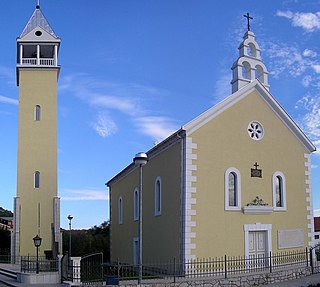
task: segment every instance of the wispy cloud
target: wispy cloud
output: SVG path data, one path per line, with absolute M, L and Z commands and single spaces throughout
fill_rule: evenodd
M 115 112 L 119 112 L 125 115 L 138 130 L 138 131 L 150 137 L 154 140 L 158 141 L 162 140 L 178 128 L 173 118 L 161 116 L 161 111 L 148 108 L 150 106 L 155 106 L 153 101 L 159 101 L 162 97 L 167 95 L 169 92 L 150 86 L 146 86 L 134 83 L 121 83 L 109 82 L 91 78 L 88 74 L 75 74 L 62 78 L 60 90 L 71 92 L 77 97 L 95 109 L 96 109 L 98 114 L 90 125 L 100 136 L 105 138 L 114 134 L 118 131 L 118 125 L 111 115 Z M 155 114 L 160 116 L 154 116 Z
M 109 200 L 108 192 L 106 190 L 102 191 L 101 190 L 85 189 L 76 190 L 74 189 L 64 189 L 63 192 L 64 196 L 61 196 L 61 200 L 70 201 L 74 201 L 93 200 L 102 200 L 106 201 Z
M 100 113 L 99 113 L 95 122 L 93 123 L 92 124 L 93 129 L 97 132 L 97 134 L 104 138 L 116 133 L 117 129 L 117 125 L 116 124 L 106 113 L 102 112 Z
M 13 99 L 8 97 L 2 96 L 0 94 L 0 103 L 10 104 L 14 105 L 18 105 L 18 101 L 17 99 Z
M 276 15 L 280 17 L 284 17 L 290 20 L 292 25 L 296 27 L 300 27 L 304 29 L 307 32 L 312 32 L 320 29 L 320 12 L 312 13 L 290 12 L 292 11 L 279 11 L 281 10 L 277 11 Z
M 221 76 L 215 83 L 213 96 L 214 98 L 214 104 L 221 101 L 222 100 L 231 94 L 231 84 L 230 86 L 231 79 L 231 75 L 230 71 L 226 71 L 225 73 L 221 75 Z
M 314 217 L 320 217 L 320 209 L 316 209 L 315 211 L 314 209 Z
M 177 125 L 172 122 L 172 119 L 164 117 L 148 116 L 144 116 L 146 117 L 140 117 L 136 119 L 136 124 L 138 127 L 140 132 L 147 135 L 151 136 L 157 143 L 167 137 L 175 131 L 177 130 Z

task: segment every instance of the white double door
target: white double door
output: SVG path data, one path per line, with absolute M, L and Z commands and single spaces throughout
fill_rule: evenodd
M 264 267 L 269 264 L 268 263 L 268 256 L 267 252 L 268 248 L 267 243 L 267 232 L 265 231 L 250 231 L 249 234 L 249 253 L 250 265 L 254 264 L 255 269 L 256 268 Z

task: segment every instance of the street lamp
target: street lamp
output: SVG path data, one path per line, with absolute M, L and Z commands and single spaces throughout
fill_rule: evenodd
M 71 253 L 71 229 L 72 227 L 71 222 L 73 218 L 73 217 L 72 215 L 68 215 L 67 219 L 69 220 L 69 257 L 68 255 L 69 259 L 69 263 L 70 263 Z
M 38 235 L 37 235 L 33 238 L 34 244 L 34 245 L 36 248 L 36 272 L 38 275 L 39 271 L 39 248 L 41 245 L 42 238 Z
M 141 284 L 142 278 L 142 166 L 143 166 L 148 162 L 148 158 L 146 153 L 141 152 L 136 154 L 133 160 L 135 165 L 139 165 L 139 218 L 138 231 L 139 237 L 138 235 L 139 241 L 139 254 L 138 259 L 139 271 L 138 284 Z

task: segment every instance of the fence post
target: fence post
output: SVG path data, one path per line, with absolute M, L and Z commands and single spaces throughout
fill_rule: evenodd
M 309 261 L 308 258 L 308 249 L 306 246 L 306 260 L 307 268 L 309 266 L 308 261 Z
M 311 273 L 314 274 L 313 263 L 313 257 L 312 253 L 313 251 L 310 247 L 310 259 Z
M 173 269 L 174 283 L 176 283 L 176 257 L 174 257 L 174 260 L 173 265 L 174 263 Z
M 225 270 L 225 279 L 227 279 L 227 256 L 226 254 L 224 258 Z
M 270 273 L 272 273 L 272 251 L 270 251 L 269 258 L 269 263 Z
M 119 257 L 117 260 L 117 280 L 119 283 L 120 277 L 120 270 Z

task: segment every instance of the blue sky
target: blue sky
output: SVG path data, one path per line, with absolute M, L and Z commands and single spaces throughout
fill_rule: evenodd
M 62 67 L 58 84 L 58 165 L 59 195 L 61 199 L 61 226 L 67 228 L 67 214 L 74 215 L 73 228 L 84 228 L 99 224 L 108 219 L 108 193 L 104 183 L 131 162 L 136 152 L 148 150 L 175 130 L 230 94 L 231 66 L 238 56 L 238 47 L 246 28 L 246 20 L 242 15 L 248 12 L 254 17 L 251 27 L 262 50 L 262 58 L 269 72 L 270 91 L 318 148 L 312 159 L 314 209 L 320 210 L 320 49 L 319 45 L 320 27 L 320 1 L 290 0 L 271 0 L 267 1 L 245 0 L 200 0 L 41 0 L 41 9 L 55 32 L 62 40 L 59 56 L 59 63 Z M 1 33 L 0 76 L 0 206 L 12 210 L 16 187 L 17 129 L 18 95 L 15 76 L 16 52 L 16 37 L 20 35 L 35 8 L 37 0 L 0 0 L 0 29 Z

